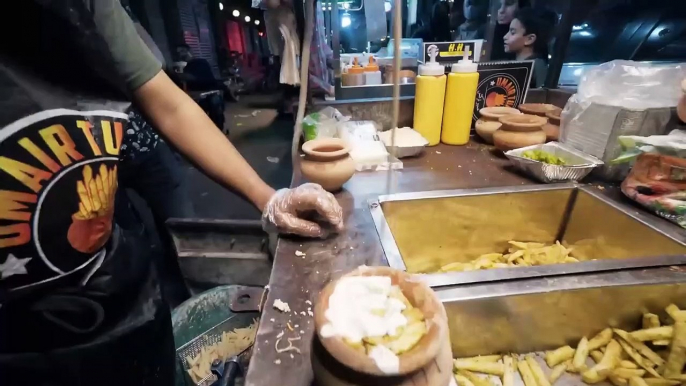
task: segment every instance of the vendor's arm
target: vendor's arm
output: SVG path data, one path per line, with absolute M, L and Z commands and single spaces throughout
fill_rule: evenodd
M 174 84 L 161 69 L 161 65 L 155 58 L 137 34 L 132 22 L 117 0 L 100 0 L 90 3 L 93 20 L 98 33 L 105 43 L 111 60 L 112 68 L 110 75 L 118 76 L 114 81 L 124 84 L 142 110 L 161 134 L 204 172 L 224 186 L 245 196 L 262 211 L 265 228 L 315 237 L 326 234 L 318 224 L 298 218 L 302 211 L 315 211 L 339 230 L 342 226 L 342 210 L 333 196 L 320 187 L 309 184 L 293 189 L 287 189 L 276 192 L 263 181 L 195 102 Z M 96 59 L 101 52 L 94 52 L 91 59 Z
M 274 192 L 257 174 L 218 128 L 214 124 L 200 107 L 185 93 L 176 86 L 164 72 L 160 71 L 150 80 L 134 91 L 135 100 L 165 138 L 214 180 L 246 197 L 262 211 Z

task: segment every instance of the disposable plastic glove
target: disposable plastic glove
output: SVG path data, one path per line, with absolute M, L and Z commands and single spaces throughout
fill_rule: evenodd
M 343 229 L 342 209 L 332 194 L 324 190 L 319 184 L 307 183 L 292 189 L 282 189 L 277 191 L 267 204 L 262 215 L 262 222 L 264 230 L 268 232 L 276 231 L 282 233 L 294 234 L 309 237 L 326 237 L 329 233 L 327 229 L 314 221 L 307 220 L 301 217 L 309 212 L 316 212 L 325 221 L 331 224 L 337 232 Z

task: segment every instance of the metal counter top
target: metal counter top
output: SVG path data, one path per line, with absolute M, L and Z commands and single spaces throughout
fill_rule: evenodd
M 387 265 L 368 207 L 368 200 L 387 193 L 387 172 L 358 172 L 336 196 L 343 208 L 346 228 L 342 234 L 332 236 L 325 240 L 313 240 L 290 238 L 281 238 L 278 243 L 270 281 L 270 290 L 261 319 L 246 384 L 250 386 L 306 386 L 312 384 L 313 375 L 310 360 L 310 347 L 314 329 L 314 322 L 307 310 L 312 310 L 318 294 L 325 284 L 360 265 Z M 426 148 L 424 154 L 417 158 L 403 160 L 404 170 L 393 171 L 393 193 L 436 190 L 480 188 L 531 184 L 535 182 L 511 170 L 506 158 L 495 155 L 491 147 L 471 142 L 465 146 L 451 146 L 441 145 Z M 297 337 L 302 338 L 292 342 L 301 350 L 300 354 L 294 352 L 279 354 L 274 350 L 277 337 L 284 330 L 284 338 Z M 593 186 L 603 194 L 617 200 L 624 200 L 619 189 Z M 291 313 L 283 313 L 271 307 L 276 299 L 288 302 Z M 676 227 L 656 217 L 654 221 L 662 227 Z M 681 235 L 686 241 L 686 232 L 679 229 Z M 304 252 L 305 256 L 296 256 L 296 251 Z M 284 339 L 281 347 L 285 347 L 288 342 Z

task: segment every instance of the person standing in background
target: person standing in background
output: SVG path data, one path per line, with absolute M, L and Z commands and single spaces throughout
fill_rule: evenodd
M 447 3 L 439 1 L 433 5 L 430 17 L 429 23 L 423 26 L 412 35 L 412 38 L 419 38 L 426 42 L 438 42 L 451 41 L 450 24 L 450 11 Z
M 530 6 L 530 0 L 496 0 L 499 2 L 499 6 L 497 14 L 497 21 L 494 33 L 493 41 L 490 58 L 491 61 L 510 60 L 515 60 L 515 55 L 505 52 L 504 47 L 504 37 L 510 29 L 510 24 L 518 10 Z
M 519 10 L 510 24 L 510 29 L 504 37 L 504 51 L 515 55 L 516 60 L 534 60 L 534 66 L 531 87 L 542 87 L 544 83 L 547 73 L 548 59 L 549 51 L 548 47 L 557 19 L 557 15 L 552 11 L 545 9 L 528 7 Z
M 314 27 L 313 36 L 310 48 L 310 59 L 308 71 L 309 77 L 308 86 L 312 95 L 321 96 L 325 95 L 334 96 L 335 92 L 331 68 L 333 64 L 333 51 L 329 46 L 326 39 L 326 30 L 324 22 L 324 15 L 319 0 L 314 4 Z
M 463 7 L 463 13 L 466 21 L 459 26 L 456 34 L 455 35 L 455 40 L 467 40 L 482 39 L 485 37 L 485 33 L 487 22 L 489 2 L 488 0 L 464 0 Z

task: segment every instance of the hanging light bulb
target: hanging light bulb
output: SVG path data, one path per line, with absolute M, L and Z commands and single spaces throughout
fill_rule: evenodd
M 349 13 L 347 12 L 346 12 L 342 15 L 341 20 L 341 26 L 342 28 L 346 28 L 350 26 L 351 24 L 351 17 Z
M 224 7 L 222 3 L 220 1 L 219 6 L 220 11 L 222 11 Z
M 240 12 L 238 10 L 234 10 L 232 13 L 233 16 L 236 17 L 240 16 Z
M 245 20 L 246 22 L 250 22 L 251 18 L 249 16 L 245 16 Z
M 260 21 L 258 20 L 256 20 L 254 21 L 255 25 L 259 25 L 260 23 Z

